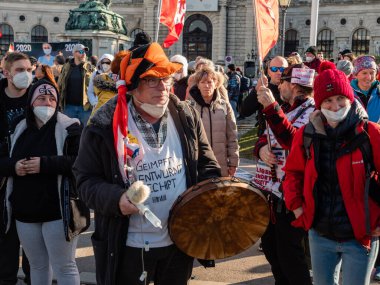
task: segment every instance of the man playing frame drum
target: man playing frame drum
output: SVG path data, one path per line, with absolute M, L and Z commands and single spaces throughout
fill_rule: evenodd
M 157 284 L 166 284 L 185 285 L 192 274 L 193 258 L 178 249 L 169 236 L 167 227 L 170 208 L 176 199 L 188 188 L 203 180 L 220 176 L 220 168 L 210 147 L 199 116 L 186 102 L 182 102 L 175 96 L 169 93 L 173 82 L 172 75 L 181 68 L 181 64 L 170 62 L 159 44 L 153 43 L 138 47 L 128 53 L 121 63 L 118 96 L 112 99 L 98 110 L 83 133 L 78 157 L 74 168 L 81 197 L 89 207 L 95 210 L 95 231 L 92 237 L 96 263 L 97 285 L 127 285 L 147 284 L 152 280 Z M 140 196 L 139 190 L 147 188 L 148 192 Z M 145 204 L 139 203 L 145 199 Z

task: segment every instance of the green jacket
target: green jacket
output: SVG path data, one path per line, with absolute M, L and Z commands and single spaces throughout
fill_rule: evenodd
M 60 99 L 59 101 L 61 109 L 64 110 L 65 108 L 66 102 L 65 102 L 67 90 L 68 82 L 67 82 L 69 77 L 72 69 L 72 64 L 74 64 L 74 59 L 71 59 L 70 61 L 63 65 L 63 67 L 60 75 L 58 79 L 58 83 L 60 95 Z M 83 83 L 83 106 L 84 110 L 88 110 L 91 106 L 88 100 L 87 93 L 88 86 L 90 81 L 90 78 L 94 70 L 94 69 L 90 62 L 87 62 L 83 63 L 82 73 Z

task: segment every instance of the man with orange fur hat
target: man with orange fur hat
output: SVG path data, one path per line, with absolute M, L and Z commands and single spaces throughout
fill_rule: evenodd
M 120 78 L 117 97 L 113 98 L 99 109 L 83 132 L 78 158 L 74 166 L 78 189 L 81 197 L 89 207 L 95 210 L 95 231 L 92 237 L 96 262 L 97 285 L 111 285 L 126 284 L 130 285 L 145 284 L 152 280 L 157 284 L 167 284 L 186 285 L 191 275 L 193 259 L 178 249 L 169 236 L 167 227 L 170 208 L 179 195 L 188 188 L 205 179 L 220 176 L 220 169 L 209 144 L 198 114 L 185 102 L 180 100 L 169 92 L 173 83 L 172 75 L 182 68 L 181 64 L 170 62 L 159 44 L 151 43 L 137 48 L 129 52 L 120 64 Z M 125 191 L 141 182 L 150 188 L 151 192 L 144 205 L 161 220 L 162 229 L 151 224 L 128 199 Z

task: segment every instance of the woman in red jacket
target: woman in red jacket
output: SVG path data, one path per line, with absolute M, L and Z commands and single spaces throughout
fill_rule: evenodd
M 311 115 L 309 124 L 302 128 L 296 133 L 285 168 L 286 178 L 283 184 L 284 195 L 287 208 L 293 212 L 296 218 L 292 225 L 309 231 L 309 239 L 312 261 L 314 285 L 329 285 L 338 284 L 341 266 L 343 277 L 343 284 L 369 284 L 371 271 L 374 264 L 378 249 L 378 237 L 380 233 L 380 208 L 365 189 L 366 183 L 366 166 L 371 163 L 376 170 L 380 170 L 380 126 L 368 121 L 368 117 L 361 105 L 355 101 L 352 89 L 344 73 L 330 66 L 331 69 L 323 70 L 315 80 L 314 89 L 314 96 L 316 108 L 320 110 Z M 364 150 L 365 144 L 372 150 L 372 158 Z

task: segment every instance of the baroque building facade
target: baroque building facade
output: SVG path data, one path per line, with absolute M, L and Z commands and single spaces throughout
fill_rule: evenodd
M 214 62 L 223 63 L 233 62 L 242 67 L 247 60 L 253 62 L 256 57 L 256 44 L 252 0 L 187 0 L 187 9 L 184 30 L 178 42 L 167 50 L 167 55 L 182 54 L 192 60 L 199 55 L 211 58 Z M 349 48 L 358 54 L 367 53 L 380 56 L 380 0 L 320 0 L 318 23 L 317 46 L 329 58 L 336 58 L 339 51 Z M 65 36 L 65 24 L 69 16 L 69 10 L 75 9 L 84 0 L 0 0 L 0 48 L 2 53 L 7 50 L 10 42 L 57 42 L 70 39 Z M 112 0 L 111 10 L 125 17 L 129 39 L 133 40 L 135 34 L 142 30 L 148 32 L 153 38 L 157 27 L 157 6 L 158 0 Z M 285 38 L 285 55 L 297 50 L 301 55 L 309 45 L 310 39 L 311 0 L 292 0 L 291 5 L 286 13 Z M 111 46 L 103 40 L 97 50 L 99 52 L 115 52 L 121 47 L 116 44 Z M 159 42 L 163 41 L 167 33 L 166 27 L 160 25 Z M 271 51 L 271 55 L 280 54 L 280 44 Z M 280 35 L 279 42 L 283 39 Z
M 324 53 L 325 58 L 337 58 L 339 52 L 348 49 L 352 50 L 356 55 L 365 54 L 380 56 L 380 1 L 376 0 L 320 0 L 318 18 L 317 45 L 318 49 Z M 285 54 L 286 55 L 293 51 L 298 51 L 301 55 L 309 45 L 310 39 L 311 0 L 293 0 L 291 7 L 287 10 L 286 19 Z

